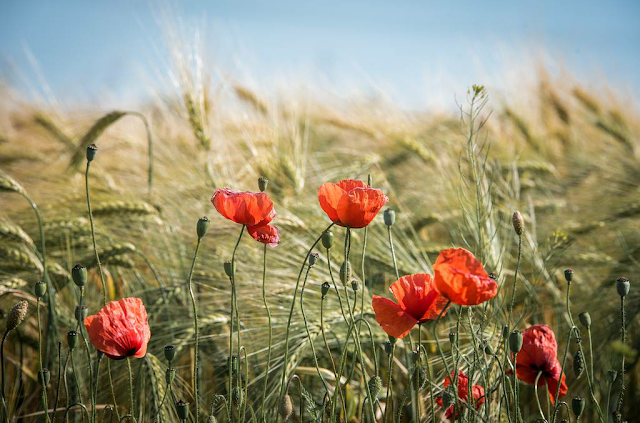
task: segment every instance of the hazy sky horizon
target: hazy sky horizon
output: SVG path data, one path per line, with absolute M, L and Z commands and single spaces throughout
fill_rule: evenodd
M 154 83 L 170 74 L 165 43 L 167 20 L 186 26 L 189 40 L 197 27 L 200 31 L 206 59 L 220 71 L 261 86 L 292 85 L 299 81 L 320 81 L 331 89 L 349 95 L 351 91 L 372 92 L 379 88 L 398 104 L 409 107 L 422 107 L 461 92 L 472 83 L 501 86 L 535 74 L 527 66 L 541 62 L 562 68 L 586 83 L 611 85 L 635 99 L 640 91 L 640 54 L 640 1 L 597 2 L 588 0 L 495 2 L 465 1 L 404 2 L 360 1 L 343 2 L 257 1 L 241 2 L 227 1 L 130 1 L 90 2 L 75 0 L 56 2 L 40 1 L 5 1 L 0 6 L 0 77 L 28 96 L 53 96 L 64 105 L 106 103 L 104 107 L 126 106 L 149 97 Z

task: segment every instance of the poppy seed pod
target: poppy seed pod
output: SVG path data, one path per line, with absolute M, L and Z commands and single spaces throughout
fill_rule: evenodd
M 7 317 L 6 324 L 6 328 L 7 332 L 8 332 L 16 328 L 23 321 L 26 316 L 28 309 L 28 301 L 22 300 L 15 304 L 9 312 Z
M 168 345 L 164 347 L 164 355 L 167 361 L 170 363 L 174 360 L 176 352 L 175 349 L 176 348 L 172 345 Z
M 91 144 L 87 147 L 86 152 L 86 157 L 88 162 L 89 162 L 93 161 L 96 156 L 98 151 L 98 147 L 94 144 Z
M 266 177 L 261 176 L 258 180 L 258 186 L 260 191 L 262 192 L 266 191 L 269 181 Z
M 345 284 L 351 280 L 351 267 L 349 261 L 344 261 L 346 262 L 343 262 L 340 268 L 340 279 L 344 285 Z
M 523 217 L 519 211 L 515 211 L 512 218 L 512 221 L 514 229 L 517 235 L 520 236 L 523 234 L 524 228 L 524 221 Z
M 82 287 L 86 284 L 87 280 L 87 269 L 83 266 L 79 264 L 77 264 L 71 269 L 72 278 L 74 282 L 78 287 Z
M 374 401 L 376 400 L 382 388 L 382 379 L 378 376 L 372 376 L 369 381 L 368 384 L 371 397 Z
M 291 398 L 288 394 L 285 394 L 281 399 L 279 406 L 279 413 L 283 420 L 285 421 L 292 415 L 293 411 L 293 404 Z
M 83 323 L 88 314 L 88 310 L 86 306 L 76 306 L 74 314 L 77 321 L 81 323 Z
M 47 368 L 43 368 L 43 370 L 39 372 L 39 382 L 42 386 L 46 386 L 49 384 L 50 380 L 50 372 Z
M 591 318 L 589 313 L 587 312 L 583 312 L 579 314 L 579 319 L 582 325 L 588 328 L 591 326 Z
M 69 331 L 67 334 L 67 339 L 68 345 L 70 350 L 72 350 L 76 347 L 78 335 L 76 331 Z
M 165 380 L 168 385 L 172 383 L 175 377 L 176 373 L 176 372 L 175 368 L 167 368 L 165 372 Z
M 201 239 L 206 233 L 209 228 L 210 224 L 210 220 L 207 216 L 203 216 L 198 220 L 196 230 L 197 228 L 197 233 L 198 239 Z
M 572 406 L 573 413 L 575 414 L 576 418 L 579 418 L 582 414 L 585 408 L 585 401 L 583 398 L 575 396 L 572 400 L 571 406 Z
M 187 420 L 189 413 L 189 403 L 188 403 L 181 399 L 175 404 L 176 408 L 177 414 L 180 420 Z
M 616 280 L 616 287 L 618 294 L 622 297 L 624 297 L 629 293 L 630 289 L 630 283 L 628 279 L 624 277 L 622 277 Z
M 576 377 L 580 376 L 584 369 L 585 364 L 583 355 L 581 351 L 577 350 L 574 356 L 573 366 Z
M 34 288 L 34 293 L 37 298 L 42 298 L 45 294 L 47 290 L 47 288 L 46 284 L 42 281 L 39 281 L 35 283 Z
M 383 214 L 383 217 L 385 225 L 390 226 L 394 225 L 396 218 L 395 211 L 392 209 L 386 209 Z
M 319 258 L 319 254 L 314 252 L 312 252 L 309 256 L 308 261 L 309 267 L 313 267 L 315 265 Z
M 515 330 L 510 333 L 508 341 L 510 350 L 514 353 L 518 353 L 521 349 L 523 345 L 523 335 L 521 331 Z
M 224 262 L 224 267 L 225 273 L 228 277 L 232 278 L 234 275 L 236 268 L 235 262 L 229 261 L 229 260 Z
M 322 240 L 322 244 L 325 249 L 329 249 L 332 248 L 334 241 L 334 236 L 333 232 L 329 231 L 323 233 L 321 240 Z
M 573 269 L 572 269 L 569 268 L 564 271 L 564 275 L 566 280 L 569 284 L 572 282 L 574 272 Z
M 322 299 L 324 299 L 329 291 L 330 289 L 330 285 L 328 282 L 324 282 L 321 287 L 321 291 Z

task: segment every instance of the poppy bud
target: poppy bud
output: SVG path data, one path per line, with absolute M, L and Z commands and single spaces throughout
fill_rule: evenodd
M 618 294 L 622 297 L 624 297 L 629 293 L 630 289 L 630 283 L 628 279 L 624 277 L 622 277 L 616 280 L 616 287 Z
M 397 340 L 396 338 L 390 335 L 388 335 L 389 342 L 393 345 L 395 345 L 395 344 Z
M 451 331 L 449 333 L 449 339 L 451 344 L 455 344 L 456 336 L 455 332 Z
M 35 283 L 34 289 L 34 293 L 37 298 L 41 298 L 45 295 L 47 288 L 46 284 L 42 281 L 39 281 Z
M 189 413 L 189 403 L 188 403 L 181 399 L 176 404 L 176 408 L 177 414 L 180 420 L 187 420 Z
M 172 345 L 168 345 L 164 347 L 164 355 L 166 359 L 169 363 L 171 363 L 175 357 L 176 351 L 175 352 L 175 347 Z
M 585 401 L 583 398 L 575 396 L 572 400 L 572 408 L 574 415 L 575 413 L 576 418 L 579 418 L 582 414 L 584 410 L 585 406 Z
M 46 386 L 49 384 L 50 380 L 50 372 L 47 368 L 43 368 L 43 370 L 39 372 L 39 382 L 42 386 Z
M 309 256 L 308 261 L 309 267 L 310 267 L 314 266 L 319 258 L 319 254 L 314 252 L 312 252 Z
M 67 339 L 68 345 L 70 350 L 72 350 L 76 347 L 78 335 L 76 331 L 69 331 L 67 334 Z
M 579 314 L 579 319 L 582 325 L 588 328 L 591 326 L 591 318 L 589 313 L 587 312 L 583 312 Z
M 83 266 L 79 264 L 77 264 L 72 268 L 71 275 L 72 273 L 72 278 L 74 282 L 78 287 L 82 287 L 86 284 L 87 280 L 87 269 Z
M 564 271 L 564 275 L 566 280 L 569 284 L 572 282 L 574 272 L 573 269 L 572 269 L 569 268 Z
M 345 284 L 351 280 L 351 267 L 349 262 L 347 261 L 346 261 L 342 263 L 340 270 L 340 279 L 344 285 Z
M 176 372 L 175 368 L 167 368 L 165 372 L 165 380 L 168 385 L 172 383 L 175 377 L 176 373 Z
M 392 346 L 391 342 L 387 341 L 383 343 L 385 351 L 389 356 L 392 352 Z
M 582 352 L 579 350 L 577 350 L 574 356 L 573 366 L 576 377 L 579 377 L 583 371 L 585 363 L 584 362 L 584 358 Z
M 358 283 L 354 278 L 351 282 L 351 287 L 354 292 L 357 292 L 358 288 Z
M 328 282 L 324 282 L 321 287 L 321 294 L 323 299 L 324 299 L 329 291 L 330 287 L 330 285 Z
M 334 240 L 334 236 L 333 232 L 329 231 L 325 232 L 324 232 L 321 239 L 322 239 L 322 244 L 325 249 L 329 249 L 333 246 Z
M 238 387 L 234 387 L 232 391 L 232 398 L 233 404 L 237 405 L 238 407 L 241 403 L 242 405 L 243 397 L 243 390 Z
M 80 322 L 82 324 L 87 316 L 88 314 L 88 310 L 86 306 L 76 306 L 74 315 L 75 315 L 76 320 Z
M 382 379 L 378 376 L 372 376 L 369 381 L 368 384 L 369 389 L 371 396 L 374 402 L 376 400 L 382 388 Z
M 521 350 L 523 343 L 523 336 L 521 331 L 515 330 L 510 333 L 508 341 L 510 349 L 513 353 L 517 353 Z
M 383 214 L 384 224 L 390 227 L 394 224 L 396 219 L 395 212 L 393 209 L 386 209 Z
M 615 382 L 615 381 L 617 378 L 617 371 L 612 369 L 610 370 L 608 370 L 607 375 L 610 382 L 611 383 Z
M 235 272 L 236 268 L 235 262 L 232 263 L 232 261 L 225 261 L 224 264 L 224 269 L 227 276 L 231 278 L 233 277 Z
M 519 211 L 515 211 L 513 214 L 512 221 L 514 229 L 517 235 L 520 236 L 523 234 L 524 226 L 524 221 L 523 217 Z
M 279 413 L 285 422 L 292 415 L 293 411 L 293 404 L 291 398 L 287 393 L 286 395 L 282 397 L 279 406 Z
M 23 320 L 26 316 L 28 309 L 28 301 L 22 300 L 15 304 L 9 312 L 7 317 L 6 324 L 6 331 L 8 332 L 16 328 Z
M 89 162 L 93 161 L 96 156 L 98 151 L 98 147 L 95 144 L 91 144 L 87 147 L 86 152 L 86 157 L 88 162 Z
M 210 224 L 210 220 L 207 216 L 203 216 L 198 220 L 197 225 L 197 233 L 198 239 L 201 239 L 206 233 L 209 228 Z
M 260 192 L 262 192 L 266 191 L 269 181 L 266 177 L 262 176 L 258 178 L 258 185 Z

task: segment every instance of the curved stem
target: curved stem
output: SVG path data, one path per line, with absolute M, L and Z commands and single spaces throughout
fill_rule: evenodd
M 202 238 L 198 237 L 196 246 L 189 274 L 187 282 L 187 286 L 190 296 L 192 304 L 192 309 L 194 321 L 195 340 L 194 363 L 194 372 L 193 377 L 194 385 L 195 407 L 195 419 L 196 423 L 199 423 L 199 382 L 198 378 L 199 370 L 198 356 L 199 342 L 199 334 L 197 308 L 196 298 L 195 297 L 192 286 L 192 277 L 198 253 Z
M 268 382 L 272 348 L 272 328 L 271 315 L 266 298 L 266 275 L 267 253 L 267 246 L 265 243 L 263 251 L 263 266 L 262 289 L 262 293 L 263 301 L 268 319 L 268 328 L 269 332 L 267 360 L 264 381 L 261 410 L 261 422 L 266 423 L 265 416 L 265 409 L 266 393 Z M 322 307 L 321 309 L 321 323 L 322 321 Z

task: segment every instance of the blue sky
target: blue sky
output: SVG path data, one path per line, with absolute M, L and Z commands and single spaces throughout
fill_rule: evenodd
M 207 56 L 223 71 L 265 86 L 291 78 L 315 80 L 335 89 L 352 88 L 367 92 L 379 86 L 400 104 L 419 107 L 442 95 L 452 97 L 455 89 L 459 93 L 472 83 L 483 83 L 498 88 L 507 82 L 502 76 L 509 68 L 532 64 L 541 57 L 551 58 L 583 81 L 597 85 L 607 83 L 632 96 L 640 93 L 640 2 L 572 0 L 556 1 L 339 1 L 158 1 L 138 0 L 82 1 L 74 0 L 48 1 L 4 0 L 0 6 L 0 75 L 25 92 L 31 87 L 41 94 L 44 87 L 27 52 L 32 53 L 53 96 L 64 104 L 96 102 L 108 91 L 110 101 L 127 103 L 149 95 L 149 82 L 158 68 L 163 73 L 166 31 L 161 16 L 171 15 L 174 22 L 183 21 L 189 27 L 202 27 Z

